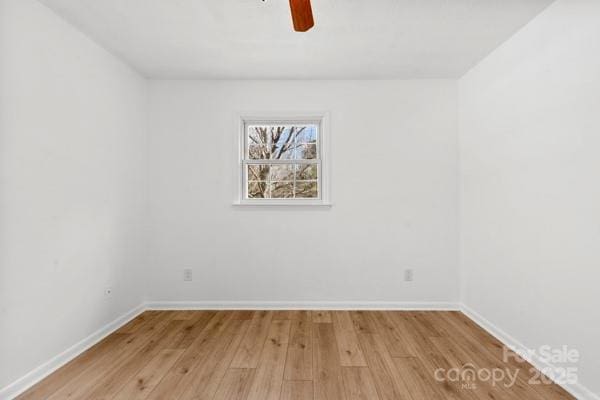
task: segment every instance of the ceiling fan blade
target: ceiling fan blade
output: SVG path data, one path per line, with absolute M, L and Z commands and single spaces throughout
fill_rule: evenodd
M 310 0 L 289 0 L 292 17 L 293 22 L 294 30 L 300 32 L 305 32 L 314 26 L 314 22 Z

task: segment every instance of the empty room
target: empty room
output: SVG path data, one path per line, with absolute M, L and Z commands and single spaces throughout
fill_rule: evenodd
M 0 400 L 600 400 L 600 0 L 0 0 Z

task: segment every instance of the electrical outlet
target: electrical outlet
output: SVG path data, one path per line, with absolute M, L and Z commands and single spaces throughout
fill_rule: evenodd
M 111 296 L 112 294 L 112 288 L 108 287 L 109 288 L 105 288 L 104 293 L 105 296 Z
M 183 272 L 183 280 L 186 281 L 191 281 L 193 280 L 192 269 L 184 269 Z
M 408 282 L 413 281 L 413 270 L 411 269 L 406 269 L 404 272 L 404 280 Z

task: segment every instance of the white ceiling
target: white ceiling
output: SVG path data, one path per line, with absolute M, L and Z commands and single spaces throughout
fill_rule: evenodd
M 310 78 L 314 79 L 443 78 L 459 77 L 552 2 L 552 0 L 312 0 L 316 26 L 306 34 L 292 31 L 288 0 L 147 0 L 40 0 L 147 77 L 164 78 L 243 79 Z

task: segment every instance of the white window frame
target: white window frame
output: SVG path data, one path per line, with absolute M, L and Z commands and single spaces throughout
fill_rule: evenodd
M 238 129 L 238 145 L 236 151 L 238 161 L 235 205 L 264 206 L 331 206 L 330 198 L 329 177 L 330 167 L 329 144 L 330 138 L 328 113 L 308 113 L 303 115 L 274 113 L 253 113 L 251 114 L 240 114 L 237 119 Z M 317 141 L 317 160 L 302 161 L 301 163 L 318 164 L 318 198 L 259 199 L 253 199 L 247 198 L 247 165 L 254 164 L 284 164 L 299 163 L 295 160 L 288 161 L 278 160 L 251 160 L 246 157 L 247 134 L 246 130 L 248 125 L 263 124 L 271 125 L 276 124 L 314 124 L 318 126 Z

